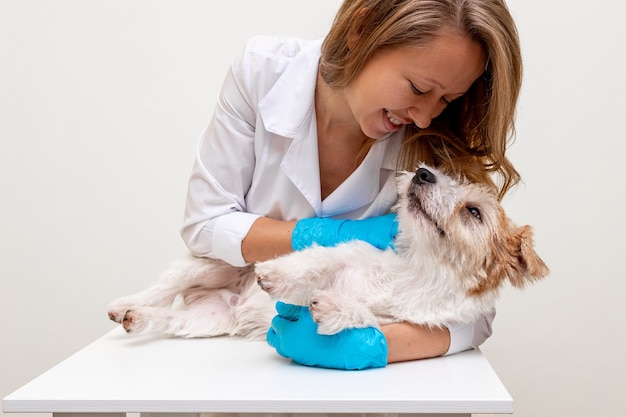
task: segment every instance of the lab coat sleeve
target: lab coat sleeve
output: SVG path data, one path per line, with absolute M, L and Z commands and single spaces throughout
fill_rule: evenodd
M 235 266 L 241 266 L 246 264 L 241 253 L 241 242 L 259 215 L 247 213 L 245 196 L 250 186 L 255 165 L 254 141 L 255 137 L 256 108 L 254 92 L 250 85 L 251 60 L 245 50 L 243 54 L 234 61 L 224 81 L 212 119 L 204 131 L 199 142 L 195 161 L 189 181 L 184 220 L 181 230 L 181 235 L 190 252 L 195 256 L 221 259 Z
M 472 323 L 452 323 L 447 326 L 450 333 L 450 345 L 448 350 L 444 355 L 449 355 L 474 348 L 480 346 L 492 333 L 492 324 L 496 313 L 494 309 L 491 313 L 484 316 Z

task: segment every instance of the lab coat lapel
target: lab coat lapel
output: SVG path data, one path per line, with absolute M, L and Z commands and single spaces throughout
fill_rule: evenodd
M 286 153 L 281 164 L 281 168 L 286 175 L 304 196 L 311 205 L 315 211 L 316 216 L 322 217 L 321 187 L 319 173 L 319 165 L 316 124 L 314 119 L 308 126 L 310 128 L 302 132 L 293 140 Z
M 313 208 L 317 216 L 321 216 L 321 198 L 317 141 L 317 135 L 314 110 L 314 97 L 320 51 L 321 41 L 317 41 L 306 46 L 292 61 L 272 88 L 259 104 L 259 111 L 266 130 L 275 134 L 292 140 L 283 158 L 281 168 L 285 174 L 304 196 Z
M 259 104 L 259 111 L 266 130 L 292 141 L 282 160 L 281 169 L 308 201 L 318 217 L 340 215 L 358 209 L 371 203 L 380 196 L 381 188 L 391 188 L 389 199 L 395 197 L 395 188 L 385 186 L 395 175 L 396 163 L 402 139 L 402 132 L 397 132 L 391 137 L 374 144 L 360 167 L 336 190 L 322 204 L 319 170 L 317 135 L 314 106 L 314 97 L 321 43 L 317 41 L 308 45 L 292 61 L 272 88 Z
M 258 107 L 266 130 L 281 136 L 294 139 L 301 131 L 304 125 L 310 118 L 313 111 L 315 89 L 319 63 L 321 40 L 308 45 L 297 55 L 293 58 L 272 88 L 260 102 Z
M 401 138 L 400 134 L 376 142 L 372 146 L 362 163 L 345 182 L 322 202 L 323 216 L 340 216 L 345 213 L 356 211 L 365 206 L 369 205 L 381 196 L 381 190 L 386 187 L 387 182 L 395 177 L 395 169 Z M 392 189 L 395 195 L 395 185 Z

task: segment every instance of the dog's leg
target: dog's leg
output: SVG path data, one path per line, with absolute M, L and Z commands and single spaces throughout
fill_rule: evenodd
M 382 304 L 380 300 L 391 295 L 390 284 L 392 277 L 386 271 L 391 262 L 398 257 L 391 251 L 380 251 L 367 243 L 359 241 L 354 241 L 329 248 L 316 246 L 272 260 L 257 264 L 255 271 L 259 285 L 274 298 L 302 305 L 310 305 L 311 314 L 318 325 L 318 333 L 323 334 L 334 334 L 346 328 L 378 326 L 378 321 L 370 307 L 371 305 Z
M 227 288 L 236 293 L 240 292 L 243 286 L 249 285 L 251 267 L 241 268 L 236 268 L 219 261 L 201 258 L 194 258 L 190 257 L 176 263 L 162 275 L 154 285 L 136 294 L 120 298 L 112 302 L 108 307 L 109 318 L 116 322 L 121 323 L 128 311 L 135 310 L 140 306 L 153 307 L 170 307 L 178 295 L 194 288 L 204 289 L 209 288 Z
M 164 308 L 173 302 L 177 294 L 179 289 L 162 285 L 163 284 L 157 284 L 149 288 L 136 294 L 119 298 L 110 303 L 107 308 L 109 318 L 118 323 L 122 323 L 127 312 L 142 307 L 147 307 Z
M 231 313 L 232 307 L 237 304 L 239 295 L 225 289 L 216 289 L 200 291 L 184 296 L 190 304 L 184 304 L 178 308 L 143 306 L 138 306 L 125 312 L 121 322 L 125 330 L 129 333 L 138 333 L 157 332 L 179 337 L 205 337 L 226 334 L 234 327 L 233 322 L 234 318 Z
M 257 263 L 255 269 L 258 285 L 273 298 L 304 305 L 308 305 L 312 291 L 316 289 L 326 288 L 334 282 L 337 274 L 341 272 L 345 262 L 345 257 L 341 255 L 341 252 L 334 249 L 318 246 L 310 248 L 264 262 Z
M 123 327 L 129 333 L 143 333 L 152 332 L 168 334 L 172 336 L 189 338 L 194 337 L 209 337 L 223 335 L 235 335 L 254 340 L 263 340 L 268 329 L 272 318 L 276 314 L 272 302 L 267 294 L 261 291 L 257 285 L 250 285 L 239 294 L 227 289 L 210 289 L 194 288 L 187 290 L 183 293 L 179 304 L 165 308 L 146 306 L 140 306 L 126 312 L 122 320 Z

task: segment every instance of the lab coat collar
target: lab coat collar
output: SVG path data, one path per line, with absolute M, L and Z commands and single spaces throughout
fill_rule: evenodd
M 281 164 L 282 170 L 298 188 L 313 208 L 317 217 L 332 217 L 355 211 L 372 203 L 378 196 L 385 182 L 395 177 L 396 165 L 402 142 L 403 134 L 399 132 L 375 143 L 370 149 L 364 160 L 350 176 L 332 193 L 322 201 L 320 187 L 318 158 L 310 156 L 318 154 L 317 147 L 317 141 L 298 139 L 293 141 Z M 311 137 L 315 137 L 315 123 L 311 123 Z
M 306 45 L 293 59 L 288 65 L 275 84 L 267 94 L 260 102 L 258 107 L 266 130 L 275 134 L 288 138 L 294 138 L 313 112 L 315 88 L 316 84 L 322 40 L 318 40 Z
M 311 205 L 318 217 L 337 216 L 372 203 L 378 194 L 381 180 L 381 170 L 395 170 L 402 137 L 402 130 L 372 146 L 363 162 L 349 178 L 322 203 L 321 198 L 318 158 L 313 156 L 318 155 L 317 140 L 311 140 L 317 137 L 314 106 L 314 97 L 319 63 L 321 40 L 307 45 L 299 54 L 294 57 L 276 83 L 259 104 L 259 111 L 266 130 L 277 135 L 293 140 L 281 164 L 283 171 L 298 188 Z M 383 177 L 389 177 L 388 171 Z
M 353 173 L 331 194 L 322 202 L 322 216 L 340 216 L 345 213 L 354 211 L 371 203 L 376 199 L 385 183 L 391 178 L 395 178 L 395 172 L 404 132 L 398 132 L 374 143 L 369 150 L 365 158 Z

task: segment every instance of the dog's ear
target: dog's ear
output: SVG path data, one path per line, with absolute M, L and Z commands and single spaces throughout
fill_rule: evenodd
M 515 242 L 517 261 L 518 266 L 510 273 L 509 278 L 512 285 L 518 288 L 523 288 L 526 284 L 547 276 L 549 273 L 549 269 L 542 259 L 538 255 L 534 249 L 532 230 L 530 226 L 523 226 L 518 228 L 513 234 Z
M 486 291 L 498 288 L 503 281 L 508 278 L 511 284 L 517 288 L 522 288 L 527 284 L 549 275 L 549 268 L 534 250 L 533 234 L 530 226 L 512 227 L 506 237 L 500 236 L 494 241 L 492 249 L 492 259 L 487 260 L 486 274 L 485 278 L 469 291 L 472 295 L 478 295 Z

